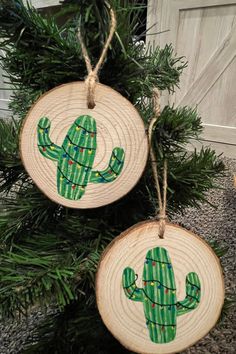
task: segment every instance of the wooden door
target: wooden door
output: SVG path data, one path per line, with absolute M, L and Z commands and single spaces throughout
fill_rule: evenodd
M 149 0 L 148 13 L 148 28 L 152 27 L 147 37 L 149 42 L 163 46 L 167 43 L 172 43 L 178 55 L 187 57 L 188 65 L 181 77 L 180 87 L 175 94 L 170 96 L 166 94 L 163 98 L 164 103 L 170 102 L 180 106 L 189 105 L 193 107 L 197 106 L 205 127 L 202 139 L 212 143 L 218 152 L 223 151 L 227 156 L 236 157 L 236 41 L 236 1 L 216 0 Z M 160 34 L 154 34 L 161 31 L 167 31 Z

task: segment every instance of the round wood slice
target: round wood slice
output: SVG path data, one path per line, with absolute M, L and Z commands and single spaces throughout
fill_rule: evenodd
M 158 239 L 159 224 L 156 220 L 137 224 L 120 235 L 106 248 L 99 265 L 96 280 L 96 292 L 98 309 L 105 324 L 110 331 L 127 349 L 141 354 L 172 353 L 179 352 L 192 345 L 206 335 L 216 323 L 220 315 L 224 299 L 224 284 L 222 272 L 219 260 L 208 244 L 196 235 L 174 224 L 167 224 L 164 239 Z
M 96 105 L 94 109 L 87 109 L 87 92 L 85 82 L 74 82 L 56 87 L 40 97 L 30 110 L 23 125 L 20 142 L 20 148 L 23 164 L 37 186 L 52 200 L 67 207 L 78 208 L 93 208 L 102 206 L 113 202 L 125 195 L 135 186 L 143 172 L 146 164 L 148 153 L 148 143 L 143 122 L 137 111 L 129 101 L 111 88 L 101 84 L 96 84 L 95 95 L 95 101 Z

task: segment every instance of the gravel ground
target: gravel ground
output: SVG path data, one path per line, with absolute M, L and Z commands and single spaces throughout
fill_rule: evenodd
M 236 263 L 236 244 L 235 240 L 236 232 L 236 188 L 233 187 L 233 174 L 236 173 L 236 160 L 224 159 L 229 171 L 228 176 L 220 179 L 220 185 L 225 189 L 213 191 L 209 193 L 209 201 L 216 206 L 216 210 L 205 203 L 200 210 L 192 209 L 187 210 L 184 216 L 176 215 L 174 221 L 191 230 L 207 240 L 216 240 L 221 241 L 229 246 L 229 250 L 226 256 L 222 259 L 222 263 L 224 271 L 226 292 L 236 293 L 236 279 L 235 275 Z M 204 353 L 216 353 L 225 354 L 236 353 L 236 316 L 234 311 L 230 311 L 232 312 L 204 338 L 195 345 L 181 354 Z M 35 327 L 44 317 L 44 313 L 34 310 L 27 320 L 22 321 L 20 324 L 16 322 L 10 322 L 0 325 L 0 354 L 19 354 L 24 346 L 25 338 L 30 338 L 32 331 Z
M 225 159 L 225 163 L 228 168 L 228 176 L 218 180 L 223 189 L 210 192 L 208 198 L 209 202 L 214 205 L 216 209 L 206 204 L 202 205 L 201 211 L 193 208 L 188 209 L 184 216 L 176 215 L 174 221 L 201 236 L 207 241 L 216 240 L 228 245 L 229 249 L 227 253 L 221 260 L 224 272 L 225 286 L 226 293 L 236 293 L 236 205 L 236 189 L 233 185 L 233 175 L 236 174 L 236 160 Z M 232 309 L 229 315 L 220 323 L 205 337 L 194 346 L 183 352 L 181 354 L 204 353 L 218 353 L 223 354 L 236 353 L 236 314 Z

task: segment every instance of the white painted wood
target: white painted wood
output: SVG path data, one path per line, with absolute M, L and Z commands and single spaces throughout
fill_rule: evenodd
M 8 106 L 9 102 L 9 99 L 5 99 L 1 98 L 0 101 L 0 108 L 3 110 L 9 110 Z
M 220 6 L 231 5 L 235 5 L 236 3 L 236 1 L 212 0 L 174 0 L 175 4 L 176 3 L 180 10 L 185 9 L 197 8 L 198 7 L 200 8 L 205 7 Z
M 215 151 L 217 155 L 221 155 L 223 152 L 224 156 L 226 156 L 230 158 L 235 159 L 235 145 L 230 145 L 230 144 L 214 142 L 203 140 L 198 141 L 194 140 L 192 140 L 187 146 L 188 151 L 192 151 L 196 148 L 198 152 L 203 147 L 209 147 L 215 150 Z
M 177 54 L 185 56 L 188 62 L 188 67 L 181 76 L 180 89 L 173 95 L 164 94 L 162 100 L 163 104 L 169 103 L 177 105 L 189 105 L 195 107 L 196 105 L 206 128 L 202 138 L 210 142 L 217 140 L 226 154 L 234 148 L 236 158 L 236 34 L 236 1 L 216 0 L 149 0 L 148 15 L 148 28 L 152 27 L 147 39 L 150 44 L 163 46 L 167 43 L 172 43 Z M 161 31 L 168 31 L 158 35 L 154 34 Z M 228 144 L 230 148 L 226 148 L 223 144 Z
M 0 66 L 0 118 L 5 117 L 10 115 L 10 111 L 8 107 L 10 96 L 12 92 L 9 88 L 11 86 L 7 83 L 8 79 L 4 77 L 4 72 L 2 68 Z M 39 8 L 43 8 L 55 6 L 60 5 L 60 1 L 58 0 L 31 0 L 30 2 L 34 7 Z M 24 3 L 27 4 L 27 1 L 25 0 Z
M 193 83 L 185 94 L 177 104 L 184 105 L 194 103 L 199 104 L 203 98 L 212 87 L 213 85 L 223 73 L 236 56 L 236 26 L 234 26 L 232 30 L 218 48 L 217 50 L 211 58 L 205 68 L 198 77 Z
M 4 73 L 2 69 L 0 67 L 0 100 L 2 99 L 6 100 L 10 100 L 9 99 L 11 92 L 9 89 L 9 84 L 6 83 L 7 79 L 4 77 Z
M 7 84 L 8 79 L 4 76 L 6 75 L 0 65 L 0 118 L 4 116 L 5 118 L 6 114 L 6 111 L 8 111 L 8 105 L 11 92 L 9 89 L 10 87 L 8 83 Z M 2 56 L 3 52 L 1 49 L 1 54 Z
M 9 111 L 5 111 L 0 109 L 0 116 L 1 120 L 3 118 L 9 118 L 10 116 L 10 112 Z
M 236 127 L 224 127 L 216 125 L 206 124 L 204 124 L 204 132 L 202 136 L 202 137 L 204 140 L 208 140 L 213 142 L 224 143 L 227 139 L 227 143 L 230 144 L 234 145 L 235 143 L 235 141 Z
M 34 7 L 38 8 L 42 8 L 54 6 L 60 5 L 60 1 L 58 0 L 30 0 L 30 2 Z M 27 2 L 28 1 L 24 1 L 25 5 Z

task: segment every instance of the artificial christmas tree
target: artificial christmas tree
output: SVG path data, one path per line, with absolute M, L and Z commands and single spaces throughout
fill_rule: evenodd
M 97 62 L 109 30 L 109 11 L 106 1 L 65 0 L 53 16 L 45 16 L 30 6 L 25 6 L 21 0 L 0 0 L 0 45 L 4 52 L 1 61 L 14 90 L 11 101 L 12 119 L 0 121 L 0 185 L 1 197 L 0 214 L 1 254 L 0 275 L 1 279 L 0 308 L 2 317 L 26 315 L 33 305 L 55 308 L 55 312 L 45 317 L 45 321 L 38 330 L 38 342 L 32 346 L 29 342 L 29 353 L 92 353 L 95 349 L 97 353 L 126 352 L 104 328 L 95 304 L 94 278 L 100 257 L 106 245 L 122 231 L 139 221 L 149 218 L 156 214 L 156 199 L 151 167 L 147 165 L 144 175 L 138 184 L 127 196 L 107 207 L 82 211 L 66 208 L 47 199 L 34 184 L 23 167 L 19 157 L 19 131 L 30 106 L 45 92 L 61 84 L 84 79 L 87 73 L 77 35 L 79 25 L 93 64 Z M 172 92 L 179 83 L 179 78 L 186 64 L 184 59 L 176 56 L 171 46 L 163 48 L 146 48 L 140 40 L 144 27 L 138 28 L 146 8 L 140 1 L 114 0 L 111 4 L 117 15 L 117 29 L 99 76 L 100 82 L 113 88 L 135 105 L 146 124 L 153 111 L 153 105 L 150 100 L 154 87 Z M 201 122 L 196 110 L 186 107 L 167 107 L 163 111 L 153 130 L 153 144 L 158 168 L 162 176 L 164 159 L 168 159 L 168 189 L 167 198 L 169 215 L 176 211 L 183 211 L 188 206 L 200 206 L 208 190 L 215 187 L 214 178 L 222 174 L 224 170 L 223 164 L 212 149 L 204 148 L 199 152 L 186 153 L 186 145 L 191 138 L 198 138 L 202 130 Z M 164 179 L 160 178 L 161 186 Z

